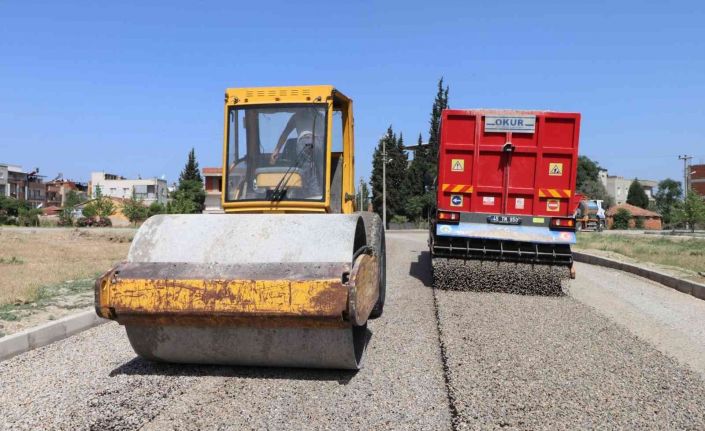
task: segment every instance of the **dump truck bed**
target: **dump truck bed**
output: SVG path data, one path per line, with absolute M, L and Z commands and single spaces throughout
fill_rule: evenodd
M 577 169 L 580 114 L 543 111 L 484 110 L 444 110 L 442 114 L 439 153 L 439 170 L 437 184 L 437 216 L 431 226 L 430 244 L 433 258 L 441 258 L 567 266 L 573 266 L 570 246 L 576 239 L 572 200 L 575 190 Z

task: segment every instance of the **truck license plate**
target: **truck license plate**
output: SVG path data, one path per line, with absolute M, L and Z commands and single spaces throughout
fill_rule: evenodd
M 492 215 L 487 217 L 487 222 L 491 224 L 498 224 L 517 225 L 521 224 L 521 219 L 516 216 L 506 216 Z

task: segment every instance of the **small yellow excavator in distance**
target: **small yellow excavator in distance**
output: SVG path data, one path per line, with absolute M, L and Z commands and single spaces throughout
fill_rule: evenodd
M 354 160 L 352 100 L 328 85 L 229 89 L 225 91 L 222 206 L 225 214 L 158 215 L 150 218 L 138 230 L 125 260 L 96 280 L 95 301 L 97 315 L 124 324 L 130 342 L 137 354 L 149 360 L 184 363 L 359 369 L 369 336 L 367 321 L 382 315 L 385 296 L 385 233 L 380 218 L 374 213 L 354 211 Z

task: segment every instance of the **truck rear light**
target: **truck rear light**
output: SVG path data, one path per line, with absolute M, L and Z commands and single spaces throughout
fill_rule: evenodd
M 557 229 L 575 229 L 575 218 L 552 218 L 550 221 L 550 228 Z
M 442 211 L 438 211 L 437 216 L 437 220 L 438 222 L 442 222 L 448 224 L 456 224 L 459 222 L 459 218 L 460 214 L 458 212 Z

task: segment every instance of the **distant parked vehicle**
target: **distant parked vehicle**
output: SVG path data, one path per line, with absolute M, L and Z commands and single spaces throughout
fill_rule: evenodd
M 574 201 L 575 209 L 576 229 L 579 231 L 593 231 L 600 232 L 606 228 L 606 214 L 603 205 L 603 200 L 590 199 L 582 194 L 576 194 Z

